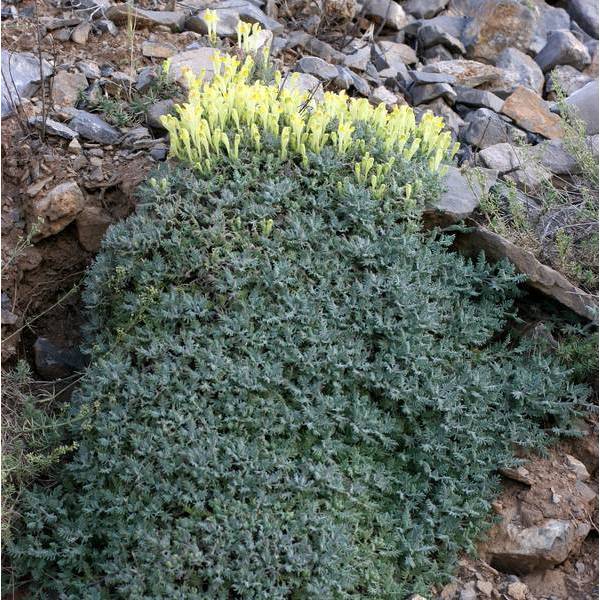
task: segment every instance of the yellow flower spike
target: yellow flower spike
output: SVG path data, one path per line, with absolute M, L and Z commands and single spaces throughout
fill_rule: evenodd
M 404 190 L 405 196 L 405 200 L 408 201 L 411 199 L 413 188 L 412 184 L 408 183 L 407 185 L 406 183 Z
M 215 45 L 217 40 L 216 28 L 219 19 L 216 11 L 210 9 L 206 9 L 203 14 L 204 20 L 207 26 L 208 34 L 208 38 L 212 45 Z
M 238 160 L 239 156 L 239 147 L 241 139 L 241 136 L 238 134 L 236 134 L 234 139 L 233 156 L 234 160 Z
M 281 159 L 286 161 L 288 154 L 288 146 L 289 146 L 291 130 L 289 126 L 287 126 L 282 129 L 281 136 Z
M 453 159 L 460 147 L 460 143 L 459 142 L 455 142 L 450 152 L 449 157 L 451 159 Z
M 404 150 L 403 152 L 403 156 L 405 160 L 410 161 L 414 155 L 418 150 L 421 142 L 421 138 L 415 138 L 412 143 L 410 147 L 410 148 Z

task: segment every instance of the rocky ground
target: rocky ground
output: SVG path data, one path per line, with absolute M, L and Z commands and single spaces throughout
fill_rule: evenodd
M 2 235 L 3 239 L 2 352 L 7 365 L 19 357 L 32 361 L 39 379 L 68 386 L 85 362 L 78 350 L 81 320 L 80 281 L 108 226 L 135 209 L 134 189 L 167 156 L 168 140 L 159 120 L 184 94 L 183 66 L 197 73 L 210 68 L 214 50 L 207 37 L 206 7 L 218 11 L 216 48 L 227 49 L 235 46 L 237 20 L 260 23 L 277 69 L 300 72 L 297 84 L 319 95 L 325 90 L 341 90 L 385 105 L 410 104 L 419 116 L 428 110 L 442 116 L 461 146 L 458 167 L 449 170 L 444 197 L 426 211 L 427 223 L 446 226 L 466 218 L 469 229 L 458 233 L 456 247 L 468 255 L 484 250 L 491 260 L 507 256 L 528 278 L 532 293 L 586 322 L 597 303 L 597 265 L 584 251 L 597 240 L 597 203 L 589 209 L 596 192 L 575 156 L 580 150 L 595 169 L 598 145 L 598 0 L 408 0 L 400 3 L 388 0 L 195 0 L 143 1 L 133 7 L 108 0 L 2 0 Z M 547 457 L 525 456 L 522 468 L 501 473 L 505 489 L 494 505 L 499 520 L 473 557 L 463 559 L 456 582 L 431 594 L 440 598 L 584 599 L 598 597 L 597 490 L 598 456 L 596 421 L 590 417 L 585 438 L 553 448 Z M 558 113 L 559 105 L 568 105 L 584 123 L 575 144 Z M 549 190 L 562 200 L 549 203 Z

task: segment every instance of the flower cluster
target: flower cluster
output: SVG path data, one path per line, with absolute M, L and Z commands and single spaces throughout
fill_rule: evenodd
M 248 145 L 258 152 L 267 144 L 278 152 L 282 160 L 296 160 L 308 167 L 310 153 L 319 154 L 328 146 L 341 156 L 360 160 L 355 169 L 357 182 L 379 186 L 387 170 L 398 160 L 410 161 L 417 153 L 426 160 L 431 172 L 443 172 L 443 161 L 453 156 L 457 149 L 448 131 L 443 131 L 443 120 L 427 112 L 418 124 L 410 106 L 399 106 L 388 112 L 384 104 L 374 107 L 366 100 L 348 98 L 345 93 L 326 92 L 319 102 L 307 91 L 299 91 L 292 73 L 288 82 L 276 71 L 273 82 L 249 81 L 255 65 L 250 55 L 244 60 L 216 53 L 213 66 L 214 75 L 209 81 L 204 72 L 198 79 L 189 74 L 189 97 L 187 102 L 177 107 L 177 116 L 169 115 L 161 118 L 170 135 L 171 155 L 189 163 L 203 173 L 210 173 L 220 156 L 237 161 L 241 144 Z M 257 32 L 240 28 L 240 45 L 248 45 L 248 36 Z M 383 149 L 377 161 L 368 152 L 374 145 Z

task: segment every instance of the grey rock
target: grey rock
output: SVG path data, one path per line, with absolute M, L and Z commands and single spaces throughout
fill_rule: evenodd
M 80 72 L 71 73 L 63 70 L 57 72 L 53 79 L 51 96 L 55 107 L 74 106 L 79 99 L 82 92 L 88 88 L 88 82 L 86 76 Z
M 418 29 L 417 39 L 422 48 L 430 48 L 436 45 L 442 45 L 452 52 L 457 53 L 464 54 L 466 51 L 464 46 L 460 40 L 448 33 L 444 31 L 438 26 L 425 24 Z
M 42 337 L 38 337 L 33 347 L 36 370 L 41 377 L 47 380 L 61 379 L 83 370 L 86 366 L 86 361 L 84 356 L 78 349 L 70 348 L 63 348 L 54 344 L 46 338 Z
M 196 49 L 184 51 L 171 57 L 169 69 L 169 77 L 187 90 L 188 84 L 188 80 L 186 74 L 188 70 L 193 76 L 199 77 L 203 74 L 205 81 L 210 81 L 214 75 L 214 70 L 213 61 L 216 50 L 208 47 L 205 47 Z
M 99 66 L 95 63 L 91 61 L 78 61 L 76 64 L 77 69 L 89 80 L 99 79 L 101 75 Z
M 42 79 L 50 76 L 53 72 L 53 68 L 47 61 L 43 60 L 42 65 L 42 71 L 40 75 L 40 66 L 38 58 L 32 54 L 11 52 L 3 49 L 1 53 L 2 90 L 1 95 L 1 114 L 2 118 L 11 114 L 15 106 L 20 104 L 20 99 L 29 98 L 36 92 Z
M 422 69 L 422 72 L 439 73 L 453 76 L 458 84 L 470 87 L 476 87 L 488 82 L 492 81 L 502 75 L 503 71 L 493 66 L 471 60 L 460 59 L 443 61 L 428 65 Z
M 83 22 L 76 26 L 73 30 L 71 34 L 71 41 L 79 45 L 84 45 L 87 43 L 89 35 L 91 31 L 92 27 L 89 22 Z
M 135 22 L 137 28 L 151 28 L 159 26 L 164 26 L 168 27 L 173 31 L 182 31 L 186 20 L 186 13 L 182 11 L 161 11 L 147 10 L 123 3 L 110 6 L 105 12 L 106 17 L 118 25 L 125 24 L 132 18 Z
M 424 50 L 422 55 L 425 60 L 425 64 L 429 64 L 442 61 L 448 61 L 453 59 L 454 57 L 448 48 L 440 44 L 439 44 Z
M 351 71 L 352 84 L 356 91 L 362 96 L 367 97 L 370 95 L 370 87 L 367 81 L 363 78 L 356 74 Z
M 597 79 L 588 83 L 583 87 L 572 94 L 566 99 L 566 103 L 571 106 L 578 117 L 583 120 L 586 126 L 586 133 L 590 135 L 599 134 L 599 117 L 598 113 L 599 99 L 599 85 Z
M 587 65 L 591 62 L 590 54 L 584 44 L 568 31 L 559 30 L 551 32 L 548 36 L 546 45 L 534 59 L 545 73 L 558 65 L 570 65 L 576 68 L 580 69 Z
M 579 26 L 591 36 L 597 38 L 599 34 L 599 4 L 598 0 L 570 0 L 567 4 L 567 9 L 572 18 L 577 22 Z
M 337 89 L 341 89 L 346 90 L 350 88 L 353 84 L 353 80 L 351 71 L 347 67 L 337 65 L 337 75 L 334 80 L 334 84 Z
M 549 98 L 555 98 L 556 86 L 558 86 L 558 90 L 567 96 L 578 90 L 591 81 L 593 81 L 592 77 L 583 73 L 569 65 L 561 65 L 556 67 L 547 75 L 546 80 L 545 90 Z
M 384 20 L 387 26 L 396 30 L 401 30 L 404 26 L 408 24 L 408 19 L 403 9 L 398 3 L 393 0 L 366 0 L 363 4 L 363 12 L 365 16 L 380 21 Z
M 461 129 L 459 137 L 462 141 L 482 149 L 503 142 L 525 141 L 527 135 L 520 130 L 512 126 L 496 113 L 486 108 L 481 108 L 468 114 L 465 118 L 465 126 Z
M 495 65 L 503 70 L 503 74 L 495 81 L 487 85 L 492 89 L 499 89 L 508 96 L 511 93 L 520 85 L 528 88 L 541 95 L 544 83 L 544 74 L 536 62 L 530 57 L 524 53 L 514 48 L 505 48 L 497 58 Z
M 175 102 L 169 98 L 165 100 L 162 100 L 155 103 L 148 108 L 146 115 L 146 121 L 149 126 L 158 129 L 164 129 L 160 119 L 163 116 L 173 113 L 174 111 Z
M 143 56 L 151 58 L 160 58 L 165 59 L 170 57 L 177 53 L 178 50 L 176 46 L 167 42 L 146 40 L 142 44 L 141 50 Z
M 488 108 L 499 113 L 503 105 L 503 100 L 490 92 L 484 91 L 477 89 L 464 86 L 455 86 L 454 89 L 456 93 L 455 102 L 472 107 L 481 107 Z
M 75 221 L 79 243 L 84 249 L 90 252 L 96 252 L 100 249 L 102 240 L 106 231 L 113 221 L 101 208 L 93 206 L 87 206 L 80 212 Z
M 82 137 L 90 141 L 108 145 L 117 143 L 121 137 L 119 131 L 107 123 L 102 119 L 96 115 L 82 110 L 74 110 L 75 115 L 69 123 L 69 128 L 77 132 Z
M 118 29 L 116 25 L 111 20 L 107 19 L 102 19 L 93 22 L 94 29 L 100 33 L 108 33 L 114 37 L 118 35 Z
M 332 65 L 317 57 L 307 56 L 300 59 L 297 64 L 298 70 L 304 73 L 310 74 L 324 81 L 328 81 L 337 77 L 338 73 L 336 66 Z
M 85 14 L 90 16 L 94 19 L 97 19 L 103 16 L 111 4 L 111 0 L 65 0 L 63 4 L 66 7 L 70 7 L 76 10 L 80 14 Z
M 158 162 L 163 161 L 167 158 L 168 148 L 165 144 L 159 144 L 161 145 L 156 145 L 152 147 L 150 151 L 150 155 L 154 160 Z
M 363 40 L 353 40 L 345 50 L 346 53 L 343 57 L 343 64 L 347 67 L 362 71 L 365 71 L 371 59 L 371 44 Z
M 337 63 L 341 63 L 345 60 L 345 55 L 334 48 L 329 44 L 303 31 L 296 31 L 289 34 L 284 48 L 293 49 L 299 46 L 304 50 L 306 54 L 316 56 L 327 62 Z
M 556 175 L 571 175 L 577 173 L 579 169 L 577 162 L 566 149 L 564 143 L 559 139 L 545 141 L 535 147 L 537 157 L 541 164 L 552 173 Z
M 425 71 L 410 71 L 411 76 L 415 82 L 424 84 L 429 83 L 445 83 L 452 84 L 456 83 L 456 78 L 450 74 L 429 72 Z
M 496 177 L 495 173 L 487 173 L 483 180 L 483 187 L 469 181 L 457 167 L 450 166 L 447 174 L 444 179 L 443 184 L 445 190 L 438 200 L 432 205 L 425 208 L 424 220 L 429 224 L 446 226 L 461 220 L 471 215 L 479 205 L 482 196 L 489 188 Z
M 143 92 L 147 90 L 152 84 L 156 78 L 156 73 L 154 67 L 146 67 L 141 69 L 137 76 L 135 87 L 139 92 Z
M 240 18 L 238 13 L 233 10 L 217 10 L 218 20 L 216 24 L 216 35 L 219 37 L 233 37 L 237 36 L 236 28 Z M 193 31 L 202 34 L 207 34 L 209 29 L 205 18 L 206 10 L 203 10 L 196 14 L 188 16 L 185 21 L 184 28 L 187 31 Z
M 419 105 L 433 100 L 437 98 L 442 97 L 453 104 L 456 97 L 456 93 L 450 85 L 446 83 L 432 83 L 434 84 L 413 85 L 410 91 L 412 99 L 414 105 Z
M 389 41 L 380 41 L 377 45 L 378 50 L 379 50 L 388 66 L 400 71 L 404 65 L 416 63 L 418 59 L 414 50 L 409 46 L 405 44 Z
M 409 0 L 403 4 L 404 11 L 418 19 L 428 19 L 433 17 L 444 9 L 447 5 L 449 0 Z
M 522 166 L 521 159 L 517 153 L 516 149 L 509 143 L 500 143 L 487 147 L 479 152 L 478 157 L 486 167 L 497 170 L 500 174 L 504 174 L 512 170 L 516 170 Z
M 389 110 L 390 109 L 399 103 L 398 97 L 384 86 L 379 86 L 373 90 L 369 97 L 369 101 L 373 104 L 378 105 L 383 102 Z
M 300 92 L 308 92 L 316 101 L 320 101 L 323 97 L 323 86 L 320 80 L 310 74 L 298 72 L 290 73 L 284 79 L 282 86 L 285 89 L 294 90 Z
M 49 118 L 47 118 L 45 124 L 45 129 L 47 133 L 61 137 L 68 140 L 72 140 L 78 136 L 78 133 L 65 125 L 59 122 Z M 44 125 L 44 119 L 40 116 L 33 116 L 28 119 L 29 124 L 41 130 Z
M 465 43 L 464 34 L 466 27 L 473 19 L 469 17 L 452 15 L 448 14 L 443 14 L 430 19 L 423 19 L 415 21 L 404 28 L 404 32 L 411 36 L 416 37 L 419 29 L 425 25 L 430 25 L 440 29 L 449 35 Z
M 538 14 L 536 21 L 534 35 L 532 40 L 527 50 L 534 55 L 538 54 L 546 44 L 547 36 L 550 31 L 559 30 L 569 30 L 571 21 L 569 14 L 564 9 L 548 5 L 544 0 L 535 0 L 535 10 Z

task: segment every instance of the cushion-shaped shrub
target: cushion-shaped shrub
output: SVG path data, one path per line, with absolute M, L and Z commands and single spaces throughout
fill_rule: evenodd
M 581 407 L 581 390 L 570 385 L 565 370 L 549 358 L 500 340 L 518 280 L 505 264 L 492 269 L 482 261 L 472 263 L 448 251 L 450 237 L 420 233 L 415 218 L 418 205 L 439 191 L 437 147 L 449 148 L 431 117 L 418 127 L 407 109 L 404 149 L 388 141 L 389 122 L 397 117 L 332 95 L 322 108 L 305 109 L 300 98 L 266 87 L 271 108 L 296 97 L 289 110 L 304 122 L 296 146 L 278 129 L 264 117 L 265 105 L 246 123 L 241 99 L 233 100 L 227 117 L 206 115 L 210 106 L 226 106 L 233 85 L 246 92 L 238 70 L 233 66 L 226 87 L 219 76 L 208 86 L 193 88 L 189 105 L 170 125 L 175 154 L 188 159 L 192 167 L 167 167 L 142 190 L 137 214 L 111 229 L 87 278 L 88 342 L 93 361 L 74 402 L 73 434 L 79 448 L 58 475 L 59 485 L 35 488 L 22 498 L 23 527 L 11 551 L 14 562 L 41 598 L 53 590 L 65 598 L 273 599 L 402 598 L 450 575 L 459 551 L 469 549 L 486 520 L 496 484 L 495 469 L 511 461 L 515 446 L 542 445 L 548 427 L 558 428 Z M 422 128 L 431 128 L 433 151 L 420 140 L 410 156 L 402 151 L 424 136 Z M 313 129 L 306 123 L 329 109 L 331 114 Z M 344 122 L 351 129 L 349 142 L 339 145 Z M 354 108 L 364 114 L 343 120 Z M 367 147 L 373 163 L 362 161 Z

